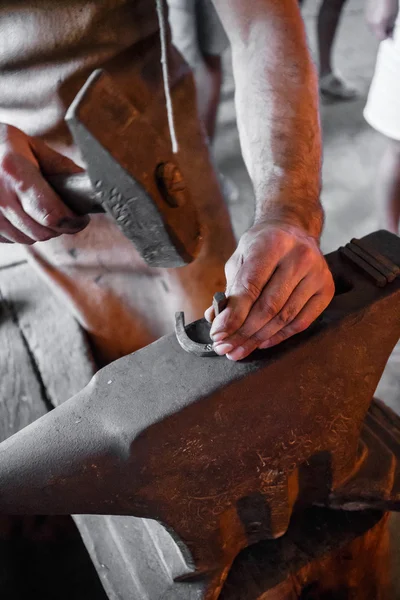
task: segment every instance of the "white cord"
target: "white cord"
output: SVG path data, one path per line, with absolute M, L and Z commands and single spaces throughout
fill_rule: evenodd
M 163 78 L 165 94 L 168 123 L 173 153 L 178 153 L 178 145 L 174 121 L 174 117 L 169 82 L 169 76 L 167 60 L 167 34 L 165 20 L 163 0 L 156 0 L 157 12 L 160 30 L 161 52 L 161 58 Z

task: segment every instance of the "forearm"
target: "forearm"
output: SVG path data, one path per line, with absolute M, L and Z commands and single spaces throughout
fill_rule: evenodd
M 318 108 L 318 93 L 316 73 L 308 52 L 303 24 L 297 8 L 291 0 L 255 2 L 258 8 L 258 17 L 248 22 L 244 30 L 238 31 L 227 19 L 227 27 L 231 37 L 233 66 L 236 88 L 236 101 L 237 117 L 243 156 L 254 186 L 256 201 L 256 221 L 272 220 L 283 221 L 299 225 L 312 235 L 318 238 L 322 229 L 323 215 L 320 203 L 321 137 Z

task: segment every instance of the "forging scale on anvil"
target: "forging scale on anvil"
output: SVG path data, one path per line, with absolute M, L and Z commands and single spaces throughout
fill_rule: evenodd
M 288 530 L 290 519 L 314 505 L 354 510 L 370 508 L 397 510 L 400 506 L 398 464 L 400 432 L 395 416 L 371 399 L 389 355 L 400 336 L 400 283 L 397 266 L 400 262 L 400 239 L 386 232 L 376 232 L 326 257 L 337 283 L 337 294 L 321 318 L 308 330 L 276 348 L 258 353 L 237 364 L 223 358 L 197 355 L 182 348 L 175 335 L 167 336 L 151 345 L 102 369 L 83 392 L 0 445 L 0 512 L 4 514 L 86 514 L 131 515 L 156 521 L 143 521 L 143 527 L 149 528 L 169 575 L 157 598 L 217 599 L 229 568 L 239 551 L 258 540 L 278 538 Z M 189 325 L 184 331 L 196 345 L 206 343 L 208 332 L 204 319 Z M 139 536 L 141 521 L 136 521 L 136 532 Z

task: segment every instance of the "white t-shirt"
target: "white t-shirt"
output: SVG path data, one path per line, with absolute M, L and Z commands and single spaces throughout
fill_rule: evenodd
M 375 129 L 384 135 L 394 140 L 400 141 L 400 16 L 399 14 L 392 38 L 387 39 L 381 43 L 378 52 L 375 70 L 368 97 L 367 103 L 364 112 L 364 116 L 367 122 Z
M 0 4 L 0 121 L 14 125 L 31 135 L 55 138 L 60 134 L 60 125 L 64 135 L 66 131 L 62 123 L 66 109 L 88 75 L 97 67 L 115 61 L 112 71 L 118 71 L 118 55 L 125 63 L 125 67 L 129 68 L 127 59 L 122 54 L 153 34 L 158 34 L 158 21 L 154 0 L 31 0 L 27 2 L 19 0 L 4 0 Z

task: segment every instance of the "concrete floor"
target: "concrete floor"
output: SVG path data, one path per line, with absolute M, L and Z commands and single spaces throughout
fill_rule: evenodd
M 365 0 L 349 0 L 344 11 L 337 37 L 334 56 L 334 63 L 339 72 L 360 91 L 360 98 L 354 102 L 322 104 L 321 110 L 324 144 L 323 185 L 322 200 L 326 217 L 322 246 L 324 252 L 328 252 L 347 242 L 353 237 L 360 237 L 379 228 L 379 210 L 375 205 L 373 192 L 377 161 L 385 145 L 384 138 L 369 127 L 362 114 L 374 68 L 377 44 L 365 25 L 364 16 Z M 252 222 L 253 208 L 253 196 L 250 182 L 240 154 L 239 139 L 235 123 L 234 90 L 229 51 L 225 57 L 225 77 L 219 119 L 218 133 L 215 144 L 215 153 L 220 170 L 231 178 L 239 188 L 239 200 L 230 206 L 236 233 L 240 235 Z M 400 348 L 393 354 L 376 394 L 400 413 Z M 303 11 L 311 52 L 315 57 L 315 22 L 320 2 L 316 0 L 307 0 Z

